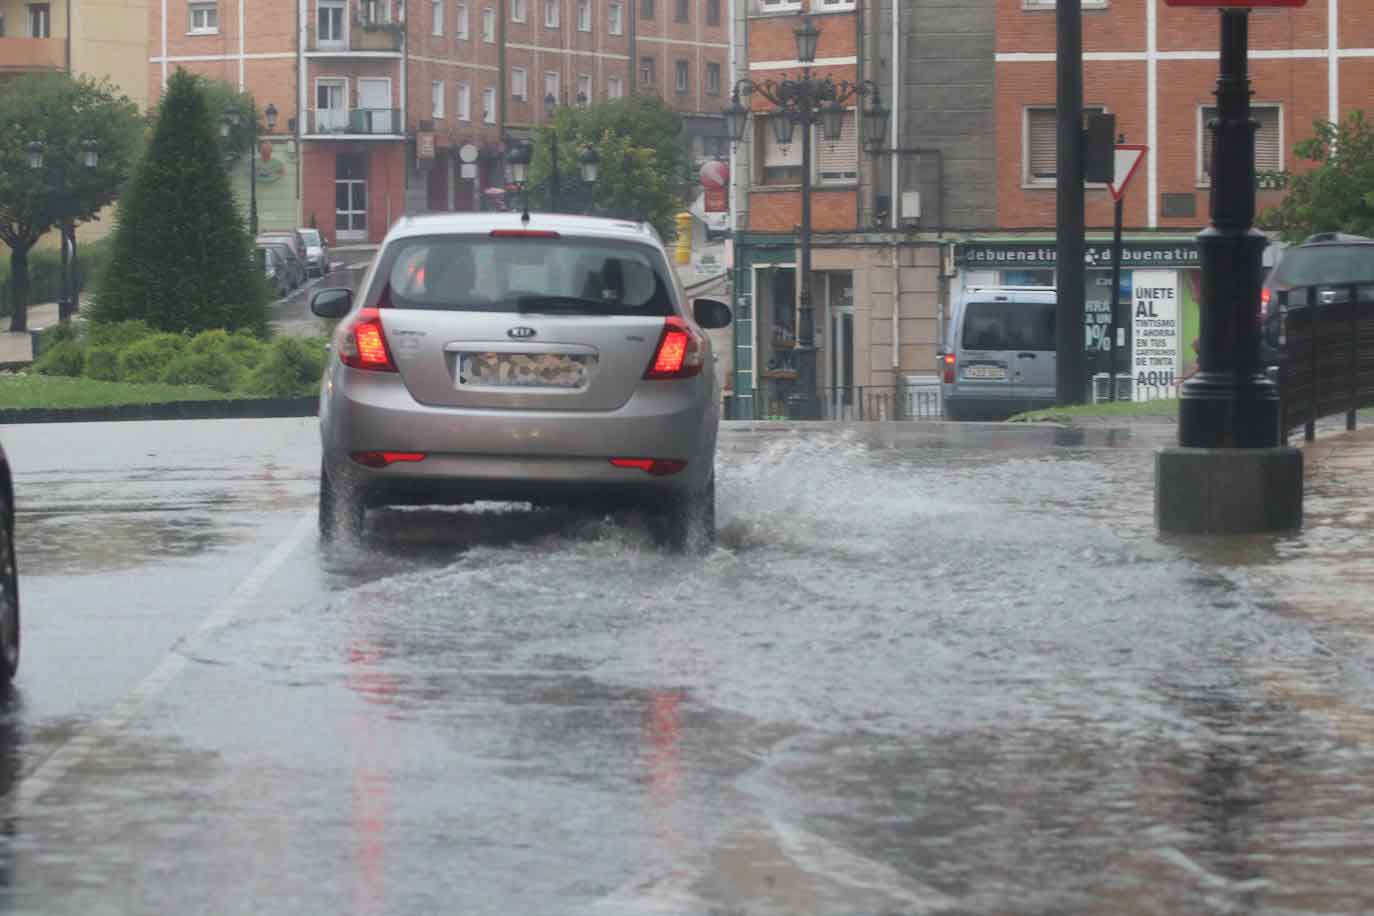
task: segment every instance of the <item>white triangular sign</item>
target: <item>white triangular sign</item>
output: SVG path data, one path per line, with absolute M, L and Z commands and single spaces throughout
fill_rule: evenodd
M 1124 194 L 1127 186 L 1145 158 L 1148 147 L 1141 145 L 1119 145 L 1114 148 L 1114 180 L 1108 184 L 1108 188 L 1115 200 L 1120 200 Z

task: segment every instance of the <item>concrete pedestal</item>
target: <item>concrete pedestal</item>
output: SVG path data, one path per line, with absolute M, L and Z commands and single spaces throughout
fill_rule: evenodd
M 1303 455 L 1300 449 L 1286 447 L 1236 449 L 1166 448 L 1156 454 L 1155 519 L 1160 530 L 1169 533 L 1245 533 L 1293 530 L 1301 527 L 1303 512 Z

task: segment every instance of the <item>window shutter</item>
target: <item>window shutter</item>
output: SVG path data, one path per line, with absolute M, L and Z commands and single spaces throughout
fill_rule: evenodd
M 1056 110 L 1052 108 L 1033 108 L 1027 110 L 1028 152 L 1028 179 L 1055 180 L 1057 176 L 1057 133 Z
M 801 163 L 801 146 L 800 127 L 794 130 L 793 142 L 785 147 L 777 145 L 772 125 L 767 118 L 757 118 L 755 130 L 759 132 L 764 141 L 763 164 L 766 168 L 783 167 L 799 167 Z
M 1283 167 L 1283 150 L 1281 144 L 1280 110 L 1276 105 L 1252 108 L 1252 115 L 1259 124 L 1256 140 L 1256 167 L 1258 171 L 1280 171 Z
M 856 114 L 851 110 L 845 113 L 840 140 L 832 142 L 825 139 L 820 128 L 816 128 L 815 137 L 817 160 L 817 175 L 820 181 L 851 181 L 857 178 L 858 160 L 858 138 Z

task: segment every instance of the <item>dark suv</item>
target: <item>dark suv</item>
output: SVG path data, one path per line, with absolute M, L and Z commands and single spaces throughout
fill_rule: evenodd
M 1321 285 L 1343 286 L 1358 284 L 1374 284 L 1374 239 L 1350 234 L 1332 232 L 1312 235 L 1299 245 L 1288 248 L 1266 280 L 1261 295 L 1262 312 L 1264 317 L 1263 354 L 1266 364 L 1278 363 L 1282 352 L 1281 333 L 1281 308 L 1285 294 L 1294 288 Z

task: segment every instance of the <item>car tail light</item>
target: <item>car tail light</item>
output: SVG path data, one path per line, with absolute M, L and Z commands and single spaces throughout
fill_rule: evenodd
M 641 470 L 652 476 L 669 476 L 680 472 L 685 469 L 687 462 L 682 460 L 672 459 L 628 458 L 611 458 L 610 463 L 614 466 L 620 468 Z
M 665 320 L 665 324 L 653 358 L 643 377 L 650 380 L 683 379 L 700 374 L 704 363 L 705 351 L 700 335 L 680 317 L 670 316 Z
M 375 308 L 365 308 L 360 310 L 357 317 L 344 336 L 339 351 L 341 361 L 352 368 L 375 371 L 396 372 L 397 368 L 391 357 L 383 329 L 379 310 Z
M 1263 287 L 1261 294 L 1261 302 L 1262 308 L 1267 309 L 1271 302 L 1272 296 L 1272 290 L 1267 287 Z
M 944 365 L 943 378 L 943 382 L 951 384 L 956 381 L 956 358 L 954 354 L 946 354 L 943 358 Z
M 411 463 L 423 461 L 426 457 L 425 453 L 413 452 L 365 451 L 352 453 L 350 457 L 356 463 L 371 468 L 383 468 L 393 463 Z

